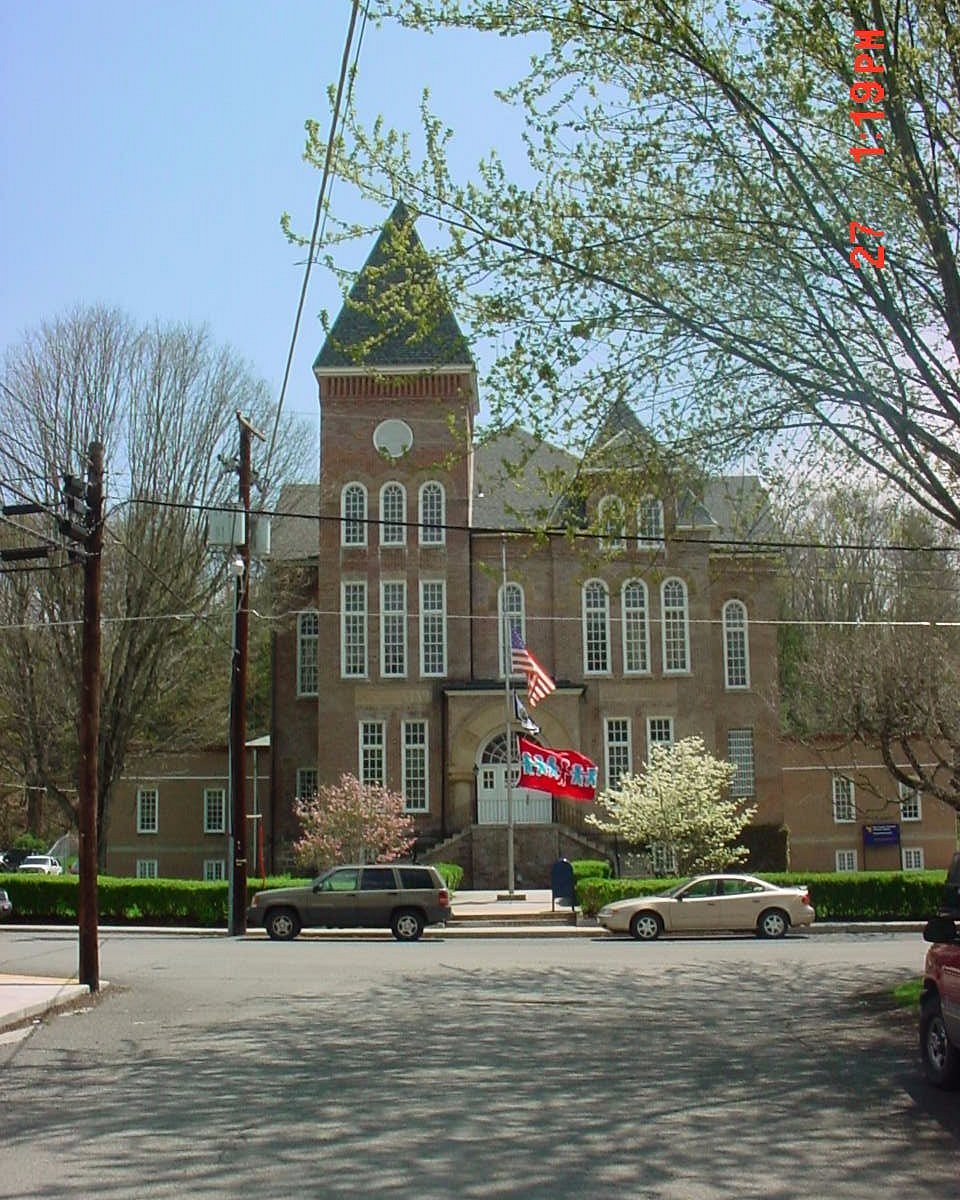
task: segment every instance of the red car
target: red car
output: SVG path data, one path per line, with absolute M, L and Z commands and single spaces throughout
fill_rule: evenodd
M 920 1051 L 925 1072 L 929 1080 L 937 1086 L 948 1088 L 960 1087 L 960 854 L 956 854 L 949 872 L 944 906 L 939 915 L 928 922 L 923 934 L 925 940 L 931 943 L 926 954 L 920 1009 Z

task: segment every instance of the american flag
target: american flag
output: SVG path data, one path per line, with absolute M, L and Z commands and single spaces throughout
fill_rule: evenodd
M 511 632 L 511 667 L 513 672 L 521 672 L 526 676 L 528 695 L 528 703 L 532 709 L 538 702 L 555 690 L 556 686 L 552 679 L 526 647 L 518 629 L 514 627 Z

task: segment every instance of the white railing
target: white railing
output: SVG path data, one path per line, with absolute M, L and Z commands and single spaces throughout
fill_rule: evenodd
M 552 824 L 552 797 L 545 793 L 518 790 L 512 793 L 513 822 L 515 825 L 524 824 Z M 508 825 L 508 810 L 507 799 L 504 795 L 493 797 L 478 797 L 478 823 L 484 825 Z

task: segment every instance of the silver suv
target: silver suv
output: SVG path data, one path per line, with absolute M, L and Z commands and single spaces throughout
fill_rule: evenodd
M 405 864 L 339 865 L 320 875 L 310 886 L 262 891 L 253 896 L 247 914 L 248 926 L 263 926 L 272 940 L 291 940 L 305 927 L 353 928 L 389 928 L 398 941 L 416 941 L 427 924 L 444 924 L 452 916 L 449 891 L 435 867 Z

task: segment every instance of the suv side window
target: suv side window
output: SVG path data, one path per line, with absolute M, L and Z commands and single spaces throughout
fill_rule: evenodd
M 345 891 L 353 891 L 357 889 L 358 871 L 353 868 L 347 868 L 334 871 L 322 880 L 319 890 L 340 892 Z
M 392 867 L 370 867 L 363 870 L 361 878 L 361 891 L 373 891 L 396 890 L 396 883 Z
M 400 866 L 398 870 L 403 888 L 433 890 L 438 886 L 431 871 L 423 867 Z

